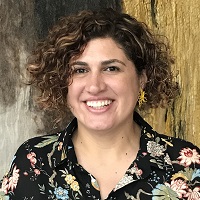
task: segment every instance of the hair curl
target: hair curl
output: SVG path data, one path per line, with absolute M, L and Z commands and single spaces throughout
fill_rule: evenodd
M 129 59 L 135 64 L 139 76 L 145 69 L 148 80 L 145 87 L 146 97 L 148 100 L 141 109 L 152 108 L 169 104 L 176 94 L 177 86 L 175 82 L 173 82 L 173 76 L 171 72 L 171 66 L 173 63 L 173 59 L 171 58 L 168 46 L 160 40 L 160 36 L 153 35 L 145 24 L 126 14 L 117 12 L 111 9 L 107 9 L 99 11 L 82 11 L 77 14 L 72 15 L 62 18 L 52 29 L 46 39 L 42 42 L 40 42 L 30 57 L 28 61 L 27 69 L 30 74 L 30 83 L 35 85 L 42 92 L 38 98 L 38 102 L 44 109 L 55 110 L 61 113 L 60 118 L 61 120 L 63 118 L 67 107 L 67 97 L 69 81 L 72 73 L 69 62 L 73 58 L 80 56 L 89 41 L 96 38 L 110 37 L 120 45 Z

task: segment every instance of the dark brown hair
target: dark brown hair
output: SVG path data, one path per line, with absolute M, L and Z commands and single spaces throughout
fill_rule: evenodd
M 44 41 L 39 43 L 37 47 L 29 58 L 27 70 L 30 74 L 30 82 L 38 87 L 41 92 L 38 101 L 42 108 L 57 111 L 61 114 L 60 119 L 63 119 L 67 106 L 67 94 L 70 77 L 72 73 L 69 63 L 71 59 L 81 54 L 89 41 L 95 38 L 99 38 L 110 37 L 121 46 L 127 56 L 135 65 L 139 76 L 145 69 L 148 80 L 145 89 L 147 101 L 141 109 L 144 109 L 168 105 L 175 96 L 177 90 L 177 86 L 173 81 L 173 77 L 171 71 L 171 66 L 173 62 L 167 45 L 161 41 L 160 37 L 153 34 L 151 32 L 145 24 L 126 14 L 117 12 L 111 9 L 106 9 L 101 11 L 82 11 L 75 15 L 71 15 L 63 18 L 53 27 L 48 36 Z

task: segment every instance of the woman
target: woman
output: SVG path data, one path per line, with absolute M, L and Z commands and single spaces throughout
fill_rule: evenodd
M 167 46 L 156 38 L 144 24 L 126 14 L 117 13 L 110 8 L 99 12 L 85 11 L 64 18 L 52 29 L 44 42 L 40 43 L 30 59 L 28 70 L 30 72 L 32 84 L 37 86 L 41 92 L 38 101 L 43 108 L 58 111 L 58 120 L 63 121 L 67 106 L 75 117 L 62 132 L 31 139 L 25 142 L 18 150 L 12 163 L 10 171 L 2 180 L 1 197 L 5 199 L 34 199 L 38 200 L 53 199 L 143 199 L 200 199 L 200 150 L 189 142 L 159 134 L 152 129 L 150 125 L 142 119 L 136 110 L 145 110 L 149 108 L 168 105 L 173 99 L 177 91 L 177 85 L 172 81 L 171 67 L 172 61 Z

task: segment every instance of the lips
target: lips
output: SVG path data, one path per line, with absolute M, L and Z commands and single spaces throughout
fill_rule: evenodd
M 86 101 L 87 106 L 92 107 L 90 108 L 100 109 L 109 105 L 114 101 L 110 100 L 99 100 L 97 101 Z

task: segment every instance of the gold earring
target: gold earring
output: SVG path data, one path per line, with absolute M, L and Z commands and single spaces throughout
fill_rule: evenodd
M 147 98 L 145 96 L 146 93 L 145 92 L 142 88 L 140 90 L 138 99 L 139 107 L 141 107 L 143 103 L 147 102 Z

